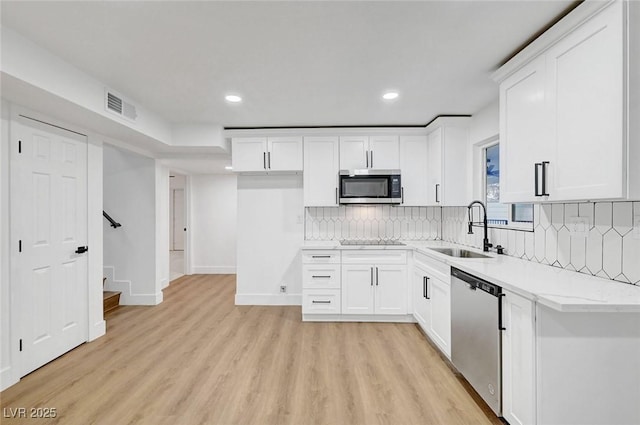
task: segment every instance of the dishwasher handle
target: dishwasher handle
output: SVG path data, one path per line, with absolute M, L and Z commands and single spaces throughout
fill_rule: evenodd
M 502 301 L 502 297 L 506 297 L 504 293 L 500 293 L 498 296 L 498 330 L 501 331 L 505 331 L 506 329 L 503 325 L 503 312 Z

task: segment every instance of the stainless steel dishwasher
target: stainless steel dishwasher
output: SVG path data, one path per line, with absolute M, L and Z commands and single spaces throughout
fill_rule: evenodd
M 501 306 L 502 288 L 496 285 L 478 278 L 460 270 L 452 267 L 451 274 L 451 356 L 453 364 L 497 415 L 501 418 L 501 332 L 502 328 L 501 317 Z

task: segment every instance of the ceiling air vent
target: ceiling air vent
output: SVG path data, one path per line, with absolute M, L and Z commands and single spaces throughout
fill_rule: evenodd
M 132 104 L 123 100 L 122 97 L 112 92 L 107 90 L 106 93 L 106 109 L 111 112 L 118 115 L 133 121 L 135 121 L 137 117 L 136 107 Z

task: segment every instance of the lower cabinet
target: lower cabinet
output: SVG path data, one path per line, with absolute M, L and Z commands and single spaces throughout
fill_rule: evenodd
M 365 264 L 361 265 L 348 264 L 342 266 L 342 314 L 349 315 L 368 315 L 372 314 L 381 315 L 398 315 L 407 314 L 407 300 L 406 265 Z
M 446 356 L 450 357 L 451 351 L 451 321 L 450 298 L 450 277 L 448 273 L 449 269 L 447 265 L 427 258 L 423 255 L 417 254 L 412 276 L 414 305 L 414 316 L 424 331 Z
M 502 335 L 502 365 L 503 417 L 512 425 L 536 424 L 535 408 L 535 311 L 533 302 L 511 292 L 503 290 L 502 304 L 503 324 L 504 329 Z

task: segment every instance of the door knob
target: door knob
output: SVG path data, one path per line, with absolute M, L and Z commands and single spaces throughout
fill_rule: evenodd
M 84 253 L 88 251 L 88 246 L 81 246 L 76 248 L 78 249 L 75 252 L 75 253 L 80 254 Z

